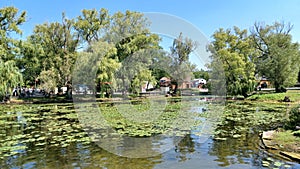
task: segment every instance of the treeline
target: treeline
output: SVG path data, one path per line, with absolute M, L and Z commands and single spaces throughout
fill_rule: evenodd
M 149 31 L 149 23 L 142 13 L 129 11 L 111 14 L 105 9 L 82 10 L 81 15 L 70 19 L 63 12 L 60 22 L 43 23 L 35 26 L 33 33 L 24 40 L 16 39 L 16 35 L 23 33 L 19 26 L 25 23 L 27 16 L 25 11 L 20 12 L 16 7 L 3 7 L 0 11 L 0 96 L 11 92 L 13 88 L 19 85 L 32 85 L 37 84 L 48 92 L 56 87 L 70 86 L 73 77 L 81 77 L 76 81 L 85 81 L 90 80 L 91 85 L 95 85 L 103 92 L 109 89 L 122 88 L 122 90 L 137 93 L 144 82 L 157 82 L 162 76 L 171 76 L 173 84 L 177 87 L 179 81 L 183 81 L 192 75 L 188 72 L 193 72 L 198 78 L 203 75 L 207 78 L 207 73 L 196 69 L 189 61 L 189 55 L 197 47 L 196 43 L 180 34 L 170 46 L 170 54 L 164 51 L 159 44 L 161 40 L 159 36 Z M 213 40 L 208 48 L 211 53 L 212 62 L 208 66 L 211 77 L 224 76 L 224 80 L 211 78 L 211 82 L 216 86 L 225 84 L 227 92 L 234 95 L 240 94 L 247 96 L 256 86 L 257 77 L 266 76 L 272 83 L 278 92 L 284 91 L 285 87 L 296 84 L 299 68 L 299 43 L 292 43 L 292 37 L 290 33 L 292 26 L 284 23 L 275 23 L 271 25 L 256 23 L 251 29 L 250 33 L 246 30 L 242 30 L 236 27 L 225 30 L 221 28 L 213 34 Z M 92 81 L 83 73 L 96 72 L 96 79 Z M 68 87 L 69 94 L 72 87 Z
M 213 34 L 213 39 L 214 39 L 209 48 L 212 53 L 212 58 L 213 62 L 208 67 L 218 73 L 224 71 L 224 75 L 226 83 L 227 92 L 233 95 L 241 94 L 247 97 L 247 95 L 257 87 L 257 80 L 261 77 L 267 77 L 277 92 L 284 92 L 286 87 L 293 86 L 299 81 L 300 55 L 299 50 L 299 44 L 292 41 L 292 37 L 290 33 L 292 29 L 292 25 L 283 22 L 281 23 L 276 22 L 271 25 L 269 25 L 262 23 L 255 23 L 254 26 L 250 28 L 250 34 L 246 29 L 242 30 L 237 27 L 225 30 L 221 28 Z
M 116 87 L 116 83 L 125 90 L 137 93 L 142 83 L 146 81 L 151 82 L 157 81 L 163 76 L 169 74 L 165 71 L 173 72 L 184 62 L 188 63 L 188 56 L 194 49 L 196 44 L 189 39 L 180 34 L 171 47 L 171 54 L 175 57 L 169 57 L 159 44 L 161 40 L 159 36 L 150 32 L 148 28 L 149 23 L 142 13 L 129 11 L 124 13 L 118 12 L 112 15 L 106 9 L 94 10 L 83 10 L 80 16 L 70 19 L 66 17 L 65 13 L 62 13 L 61 21 L 36 25 L 31 35 L 25 40 L 20 40 L 12 38 L 17 34 L 21 34 L 20 25 L 26 22 L 26 12 L 19 12 L 15 7 L 6 7 L 1 9 L 0 13 L 1 41 L 0 52 L 1 54 L 0 61 L 6 64 L 0 64 L 5 71 L 1 71 L 6 75 L 1 76 L 1 85 L 0 92 L 3 96 L 6 92 L 11 93 L 12 89 L 19 85 L 33 85 L 38 82 L 40 88 L 45 89 L 48 93 L 56 87 L 67 86 L 72 82 L 72 73 L 76 76 L 78 81 L 86 81 L 89 73 L 93 70 L 96 74 L 96 79 L 88 81 L 94 85 L 98 85 L 99 89 L 107 91 L 107 84 L 109 84 L 108 88 Z M 74 70 L 76 59 L 78 64 L 79 69 Z M 168 70 L 159 70 L 161 67 L 168 67 Z

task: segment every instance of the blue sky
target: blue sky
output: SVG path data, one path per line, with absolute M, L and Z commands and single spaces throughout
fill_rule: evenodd
M 0 7 L 9 6 L 14 6 L 21 10 L 27 11 L 28 17 L 28 21 L 22 26 L 23 34 L 23 38 L 30 35 L 35 25 L 45 23 L 43 22 L 61 21 L 61 13 L 64 11 L 69 18 L 73 18 L 80 15 L 82 9 L 94 9 L 106 8 L 112 14 L 118 11 L 124 11 L 129 10 L 143 12 L 160 12 L 170 14 L 181 18 L 194 25 L 210 40 L 212 34 L 220 27 L 227 28 L 232 28 L 233 26 L 237 26 L 243 29 L 249 29 L 256 22 L 264 22 L 267 24 L 271 24 L 277 21 L 282 21 L 289 22 L 294 25 L 294 29 L 292 30 L 293 40 L 300 42 L 300 1 L 296 0 L 211 0 L 118 0 L 66 0 L 1 0 Z

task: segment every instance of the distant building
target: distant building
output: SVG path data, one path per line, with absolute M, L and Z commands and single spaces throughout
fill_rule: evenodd
M 270 81 L 264 76 L 262 76 L 259 82 L 259 85 L 258 86 L 262 88 L 266 88 L 270 87 Z
M 200 88 L 208 82 L 204 79 L 202 78 L 198 78 L 200 79 L 196 79 L 192 80 L 192 87 L 195 88 Z
M 159 82 L 160 87 L 167 87 L 171 85 L 171 79 L 167 77 L 162 77 Z

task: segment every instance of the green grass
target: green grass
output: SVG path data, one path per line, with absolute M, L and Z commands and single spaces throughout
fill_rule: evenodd
M 274 135 L 274 139 L 277 143 L 282 144 L 290 144 L 298 142 L 299 144 L 300 140 L 300 137 L 298 137 L 294 136 L 294 135 L 293 131 L 288 130 L 286 131 L 281 131 L 277 133 Z
M 273 138 L 274 142 L 276 142 L 282 149 L 292 151 L 299 151 L 298 143 L 300 143 L 300 137 L 295 136 L 293 131 L 287 130 L 285 131 L 279 131 L 278 133 L 274 134 Z
M 264 101 L 282 101 L 286 95 L 287 96 L 288 96 L 292 102 L 296 102 L 300 101 L 300 90 L 290 90 L 285 93 L 258 93 L 251 96 L 247 98 L 247 100 L 251 100 Z

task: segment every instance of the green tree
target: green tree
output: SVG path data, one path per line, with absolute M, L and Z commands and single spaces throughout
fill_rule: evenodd
M 19 56 L 20 56 L 17 60 L 17 64 L 20 69 L 24 71 L 22 71 L 24 82 L 26 84 L 33 85 L 33 81 L 35 86 L 39 76 L 43 68 L 43 63 L 42 65 L 43 58 L 45 55 L 42 46 L 31 41 L 30 36 L 26 41 L 22 41 L 20 44 L 20 51 Z
M 247 34 L 247 30 L 241 30 L 234 26 L 233 30 L 229 29 L 225 30 L 221 28 L 213 34 L 213 41 L 209 47 L 209 51 L 212 53 L 211 57 L 212 61 L 209 67 L 215 74 L 214 76 L 219 76 L 216 74 L 222 74 L 223 70 L 226 82 L 226 89 L 228 94 L 235 95 L 242 95 L 247 98 L 249 92 L 254 91 L 255 80 L 254 76 L 255 66 L 251 59 L 255 56 L 255 50 L 252 45 L 250 37 Z M 223 84 L 218 84 L 221 86 Z
M 4 96 L 11 95 L 12 93 L 13 88 L 17 87 L 21 82 L 22 84 L 22 75 L 19 70 L 16 66 L 14 61 L 12 60 L 4 62 L 0 59 L 0 100 L 2 100 Z
M 24 11 L 18 16 L 19 10 L 14 7 L 5 7 L 0 9 L 0 96 L 1 100 L 6 94 L 11 95 L 12 89 L 22 82 L 22 76 L 19 70 L 16 66 L 15 62 L 16 56 L 19 52 L 18 41 L 10 36 L 13 34 L 16 35 L 23 33 L 22 32 L 19 27 L 19 26 L 25 22 L 26 16 L 26 12 Z
M 143 70 L 145 63 L 149 64 L 149 62 L 135 62 L 138 60 L 147 56 L 139 55 L 140 58 L 135 59 L 134 68 L 130 69 L 130 65 L 129 60 L 131 60 L 137 56 L 131 56 L 145 49 L 155 49 L 159 48 L 159 42 L 160 38 L 156 35 L 151 33 L 147 28 L 148 23 L 141 13 L 128 11 L 124 13 L 120 12 L 115 13 L 113 16 L 109 16 L 108 11 L 102 8 L 100 11 L 92 10 L 83 10 L 81 16 L 77 17 L 75 24 L 75 30 L 77 31 L 83 45 L 86 49 L 84 53 L 79 54 L 87 57 L 87 59 L 79 56 L 79 60 L 83 60 L 79 64 L 84 71 L 92 72 L 96 70 L 85 64 L 90 63 L 97 62 L 96 84 L 100 87 L 102 93 L 106 91 L 107 83 L 111 89 L 115 89 L 117 87 L 125 90 L 129 90 L 131 80 L 139 70 Z M 79 76 L 80 72 L 74 74 Z M 81 77 L 86 79 L 90 77 Z M 151 59 L 149 58 L 145 60 Z
M 88 10 L 86 9 L 82 10 L 82 15 L 77 17 L 75 23 L 75 29 L 80 37 L 83 44 L 87 42 L 90 46 L 92 42 L 96 42 L 100 40 L 102 38 L 105 31 L 109 26 L 110 18 L 109 13 L 108 15 L 108 10 L 107 10 L 103 8 L 99 11 L 95 10 L 96 9 Z
M 182 34 L 181 32 L 178 37 L 175 39 L 174 39 L 172 47 L 170 47 L 171 53 L 177 61 L 179 65 L 183 63 L 185 63 L 189 61 L 189 55 L 194 51 L 197 46 L 197 43 L 193 41 L 192 40 L 192 39 L 186 37 L 185 39 Z
M 202 78 L 206 80 L 209 80 L 209 72 L 202 69 L 198 70 L 197 70 L 193 72 L 194 78 L 199 79 L 197 78 Z
M 116 88 L 116 77 L 115 75 L 118 69 L 120 68 L 121 64 L 118 60 L 113 58 L 117 51 L 114 45 L 115 44 L 110 44 L 106 42 L 99 41 L 93 45 L 92 46 L 92 53 L 98 57 L 97 67 L 97 71 L 96 80 L 100 88 L 100 91 L 103 98 L 104 94 L 104 91 L 107 95 L 105 96 L 109 97 L 112 92 L 111 90 Z
M 100 40 L 101 41 L 91 43 L 91 44 L 87 50 L 79 53 L 79 57 L 77 59 L 74 71 L 73 72 L 73 84 L 84 84 L 90 86 L 95 86 L 97 85 L 100 89 L 101 96 L 104 97 L 104 92 L 109 93 L 112 88 L 113 90 L 116 86 L 116 79 L 115 75 L 121 64 L 117 60 L 112 58 L 116 53 L 116 49 L 114 45 Z
M 143 82 L 148 81 L 149 83 L 153 82 L 154 76 L 152 79 L 152 72 L 153 58 L 156 56 L 157 50 L 151 49 L 153 50 L 143 49 L 145 50 L 140 50 L 131 55 L 129 55 L 126 59 L 121 62 L 121 66 L 119 70 L 116 72 L 117 84 L 118 88 L 123 90 L 123 92 L 127 91 L 131 91 L 137 94 Z
M 178 37 L 174 39 L 173 44 L 170 48 L 171 54 L 172 59 L 173 57 L 173 62 L 170 68 L 171 69 L 173 70 L 171 75 L 172 77 L 172 82 L 175 86 L 175 88 L 173 92 L 175 94 L 177 93 L 178 85 L 184 81 L 185 81 L 189 79 L 189 81 L 192 76 L 193 75 L 189 73 L 192 72 L 192 67 L 194 66 L 189 63 L 189 55 L 196 49 L 197 45 L 198 44 L 188 37 L 184 38 L 181 32 Z
M 117 50 L 117 52 L 114 58 L 122 64 L 120 69 L 118 72 L 119 85 L 118 86 L 123 90 L 123 94 L 125 94 L 125 91 L 128 91 L 131 85 L 129 84 L 138 71 L 139 72 L 149 65 L 151 58 L 151 54 L 142 55 L 140 54 L 134 55 L 140 51 L 147 50 L 160 49 L 159 44 L 160 39 L 158 35 L 152 34 L 148 28 L 149 24 L 145 18 L 142 13 L 136 12 L 127 11 L 124 13 L 118 12 L 114 14 L 111 18 L 110 25 L 108 29 L 106 34 L 103 39 L 108 42 L 114 43 Z M 142 61 L 137 63 L 137 60 Z
M 18 45 L 18 41 L 12 38 L 11 35 L 14 34 L 22 34 L 22 32 L 19 27 L 21 25 L 25 22 L 26 16 L 26 12 L 24 11 L 19 15 L 18 16 L 19 11 L 17 8 L 13 7 L 5 7 L 0 9 L 0 57 L 3 61 L 14 60 L 16 55 L 17 54 L 19 50 Z
M 148 69 L 143 69 L 145 70 L 140 70 L 139 74 L 138 72 L 137 74 L 133 79 L 131 83 L 131 90 L 134 94 L 138 94 L 140 92 L 141 88 L 142 85 L 146 85 L 148 86 L 150 84 L 155 84 L 156 82 L 155 78 L 152 74 L 152 71 Z
M 55 87 L 57 87 L 57 83 L 56 78 L 57 78 L 57 74 L 54 69 L 55 68 L 50 68 L 50 69 L 42 71 L 39 75 L 38 77 L 41 82 L 41 83 L 40 87 L 45 90 L 45 92 L 49 94 L 50 92 L 54 92 L 55 91 Z
M 291 86 L 296 84 L 297 80 L 297 76 L 299 72 L 300 57 L 299 52 L 299 44 L 292 42 L 292 37 L 290 33 L 293 27 L 289 24 L 275 22 L 273 25 L 265 25 L 261 23 L 255 23 L 255 24 L 252 30 L 252 37 L 259 55 L 256 59 L 256 63 L 257 71 L 261 76 L 264 75 L 271 81 L 275 88 L 276 92 L 280 92 L 285 91 L 285 87 Z
M 40 61 L 42 68 L 41 75 L 45 70 L 46 74 L 49 71 L 56 74 L 55 79 L 51 79 L 56 81 L 57 86 L 60 87 L 65 85 L 71 81 L 71 75 L 73 67 L 77 57 L 77 49 L 79 42 L 79 36 L 74 30 L 74 21 L 66 18 L 63 12 L 62 19 L 62 23 L 57 22 L 49 23 L 45 23 L 41 25 L 38 25 L 35 27 L 33 35 L 31 35 L 31 41 L 37 44 L 42 46 L 43 51 L 43 55 L 39 57 L 41 61 Z

